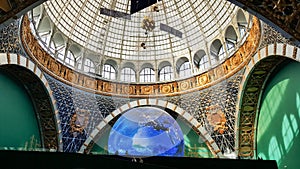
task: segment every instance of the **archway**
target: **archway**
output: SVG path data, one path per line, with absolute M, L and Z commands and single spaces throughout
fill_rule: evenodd
M 25 88 L 32 102 L 36 117 L 39 128 L 41 139 L 41 148 L 48 150 L 53 150 L 58 151 L 62 150 L 61 134 L 59 133 L 60 129 L 59 119 L 53 97 L 47 81 L 44 76 L 42 71 L 32 62 L 27 58 L 16 54 L 4 53 L 0 53 L 0 67 L 1 71 L 15 79 Z
M 299 48 L 290 45 L 284 44 L 271 44 L 261 49 L 255 54 L 246 67 L 246 68 L 242 82 L 243 86 L 241 86 L 239 96 L 239 104 L 238 102 L 239 111 L 237 115 L 238 120 L 236 122 L 236 131 L 237 135 L 236 140 L 236 148 L 238 152 L 239 157 L 244 158 L 256 158 L 256 133 L 258 114 L 257 112 L 259 107 L 261 96 L 265 86 L 267 80 L 274 69 L 281 63 L 288 58 L 295 60 L 300 61 L 300 55 Z
M 79 152 L 83 153 L 84 152 L 89 152 L 93 146 L 95 142 L 95 140 L 98 140 L 103 130 L 105 130 L 107 126 L 112 126 L 119 116 L 128 110 L 129 110 L 136 107 L 145 106 L 155 106 L 171 110 L 187 122 L 193 127 L 191 127 L 202 139 L 206 144 L 207 146 L 216 157 L 221 157 L 223 156 L 218 146 L 205 129 L 205 128 L 201 126 L 199 122 L 191 115 L 178 106 L 169 102 L 161 100 L 155 99 L 143 99 L 139 100 L 133 101 L 120 107 L 114 111 L 99 123 L 86 140 Z

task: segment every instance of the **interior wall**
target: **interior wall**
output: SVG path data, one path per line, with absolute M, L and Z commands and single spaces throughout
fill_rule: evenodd
M 25 89 L 19 82 L 12 78 L 4 72 L 0 71 L 0 126 L 0 149 L 25 149 L 29 150 L 33 148 L 41 148 L 41 143 L 39 129 L 33 104 L 30 98 Z
M 257 136 L 257 157 L 266 160 L 276 160 L 278 165 L 279 169 L 298 169 L 300 164 L 298 153 L 300 150 L 300 138 L 299 134 L 300 116 L 300 77 L 298 72 L 300 72 L 300 63 L 293 61 L 280 69 L 270 80 L 267 84 L 264 92 L 262 98 L 258 121 Z

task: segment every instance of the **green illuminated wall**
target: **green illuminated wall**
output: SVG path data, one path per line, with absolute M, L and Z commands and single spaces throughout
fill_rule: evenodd
M 184 135 L 184 141 L 185 149 L 184 156 L 189 157 L 208 158 L 213 157 L 212 153 L 210 151 L 203 140 L 197 135 L 195 131 L 192 130 L 190 126 L 189 126 L 183 121 L 178 118 L 176 120 L 178 124 L 181 128 Z M 94 154 L 108 154 L 107 147 L 109 135 L 109 130 L 105 131 L 103 134 L 97 143 L 96 143 L 91 151 Z
M 262 98 L 257 131 L 257 155 L 263 159 L 271 159 L 277 161 L 279 169 L 299 169 L 300 163 L 298 152 L 300 152 L 300 138 L 299 134 L 300 116 L 300 63 L 296 62 L 292 62 L 282 68 L 269 82 L 266 87 Z
M 184 139 L 185 151 L 184 156 L 189 157 L 208 158 L 212 158 L 213 156 L 206 144 L 198 135 L 195 131 L 191 129 L 191 127 L 186 124 L 186 123 L 179 119 L 176 120 L 181 128 L 184 135 Z
M 0 71 L 0 149 L 19 149 L 23 148 L 27 149 L 40 147 L 40 136 L 38 126 L 34 109 L 30 98 L 27 94 L 25 88 L 19 84 L 14 80 L 10 77 L 4 73 Z

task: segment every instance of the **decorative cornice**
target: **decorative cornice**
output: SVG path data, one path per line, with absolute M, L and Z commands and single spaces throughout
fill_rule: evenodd
M 92 77 L 74 70 L 66 66 L 59 62 L 49 54 L 39 45 L 38 41 L 33 34 L 30 28 L 30 22 L 27 16 L 25 16 L 22 22 L 21 39 L 23 47 L 29 56 L 47 73 L 59 80 L 74 87 L 90 92 L 105 95 L 112 95 L 122 97 L 146 98 L 171 96 L 188 93 L 194 91 L 196 91 L 207 88 L 230 77 L 243 68 L 251 57 L 254 55 L 258 48 L 261 36 L 260 21 L 256 18 L 253 19 L 253 25 L 249 32 L 249 36 L 236 52 L 233 55 L 218 66 L 201 74 L 186 79 L 164 83 L 150 84 L 146 84 L 114 82 L 109 81 Z

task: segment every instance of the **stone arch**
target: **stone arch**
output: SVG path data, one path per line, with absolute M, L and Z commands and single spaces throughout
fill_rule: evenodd
M 55 100 L 49 85 L 43 73 L 36 64 L 25 57 L 17 54 L 5 53 L 0 53 L 0 67 L 6 71 L 13 74 L 16 78 L 20 79 L 31 95 L 33 95 L 32 100 L 35 106 L 37 112 L 38 120 L 40 127 L 43 147 L 47 149 L 52 149 L 56 151 L 62 151 L 62 137 L 59 117 L 58 113 L 58 109 L 56 107 L 56 100 Z M 39 95 L 35 92 L 41 91 L 43 94 Z M 30 75 L 26 78 L 25 74 Z
M 278 44 L 270 44 L 265 47 L 260 49 L 251 59 L 246 67 L 244 75 L 241 84 L 238 96 L 239 100 L 237 105 L 239 112 L 237 112 L 237 117 L 235 129 L 237 134 L 236 139 L 236 148 L 239 158 L 255 158 L 256 154 L 256 147 L 255 143 L 256 137 L 256 131 L 258 116 L 258 110 L 260 105 L 260 100 L 265 84 L 273 70 L 281 63 L 287 59 L 291 59 L 300 62 L 300 48 L 287 44 Z
M 183 109 L 176 105 L 167 101 L 165 101 L 157 99 L 141 99 L 139 100 L 133 101 L 126 104 L 125 104 L 112 112 L 104 119 L 98 124 L 88 137 L 82 146 L 79 152 L 82 153 L 91 150 L 89 150 L 93 144 L 94 143 L 93 139 L 98 137 L 98 136 L 105 127 L 115 120 L 118 116 L 118 115 L 122 114 L 129 109 L 141 106 L 156 106 L 169 109 L 176 113 L 186 121 L 190 124 L 195 131 L 206 143 L 206 144 L 213 154 L 217 157 L 221 157 L 223 156 L 221 151 L 216 143 L 209 134 L 203 126 L 190 114 Z
M 202 49 L 200 50 L 198 50 L 194 55 L 193 61 L 196 68 L 199 69 L 206 70 L 204 69 L 208 68 L 209 64 L 208 60 L 208 56 L 204 50 Z M 207 60 L 208 61 L 203 63 L 207 63 L 202 65 L 200 64 L 203 59 L 203 62 L 206 58 Z
M 210 53 L 212 65 L 217 63 L 225 57 L 225 52 L 224 45 L 223 45 L 221 40 L 220 39 L 216 39 L 211 43 L 210 48 Z M 222 50 L 223 48 L 223 52 Z

